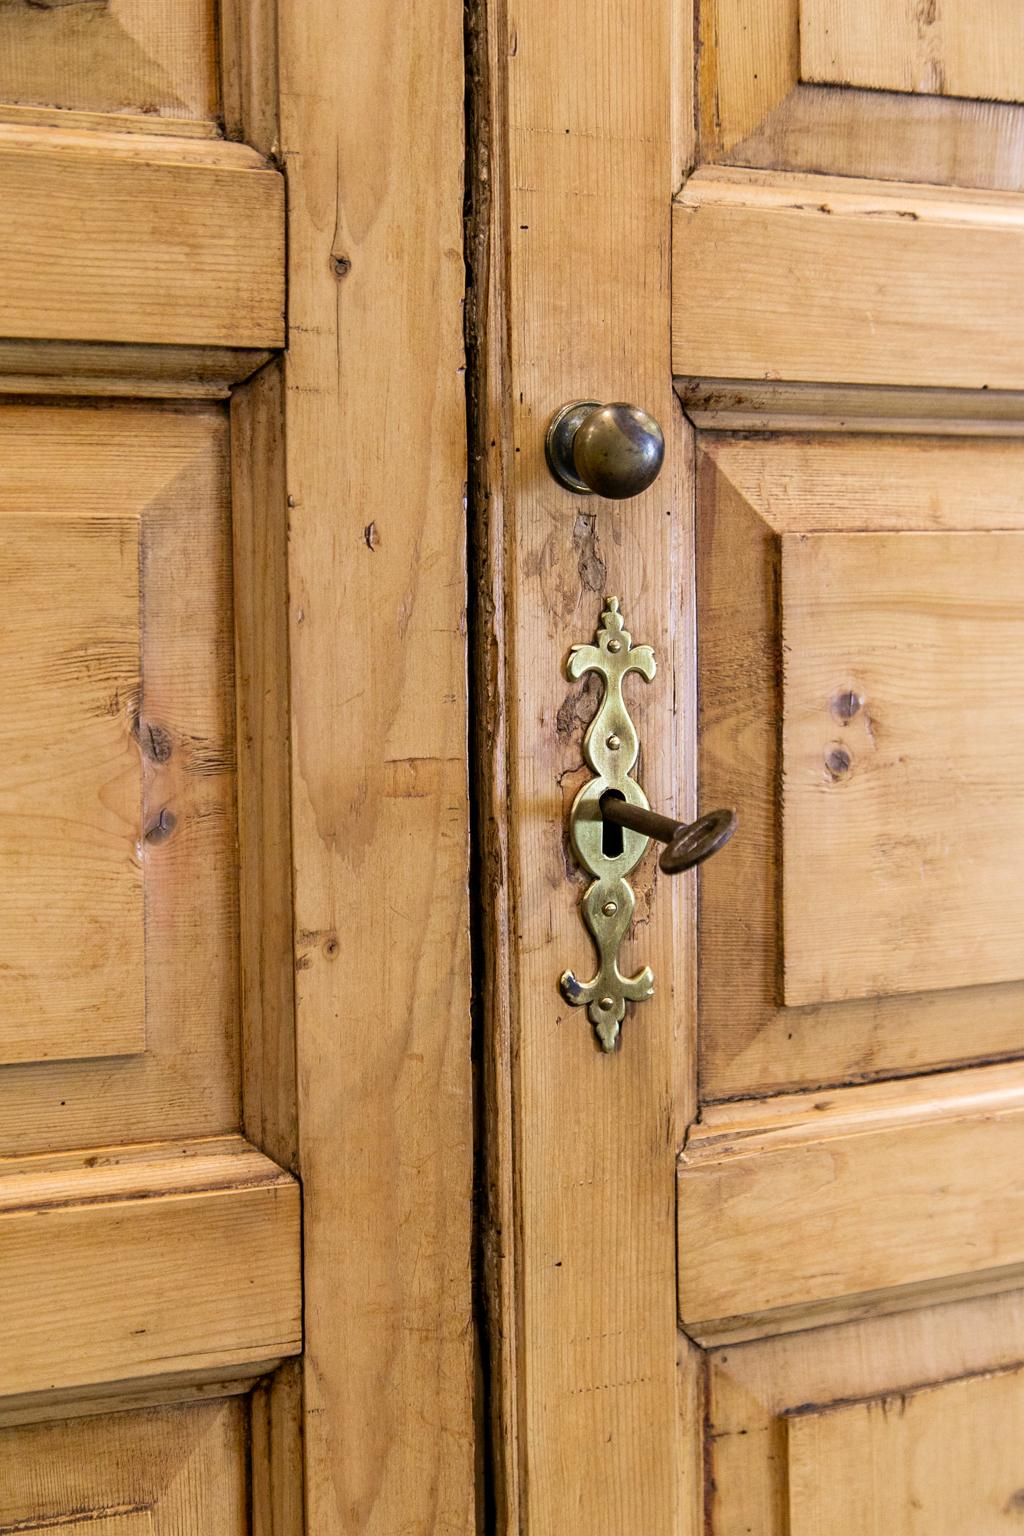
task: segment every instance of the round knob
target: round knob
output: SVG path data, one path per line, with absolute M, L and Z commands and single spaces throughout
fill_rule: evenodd
M 664 437 L 657 420 L 636 405 L 620 402 L 603 405 L 594 401 L 576 401 L 563 406 L 554 414 L 548 427 L 545 446 L 548 465 L 555 479 L 564 487 L 578 494 L 597 494 L 608 499 L 623 499 L 638 495 L 652 485 L 662 466 L 665 448 Z

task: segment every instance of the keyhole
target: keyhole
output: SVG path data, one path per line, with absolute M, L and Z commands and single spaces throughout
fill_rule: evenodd
M 602 819 L 602 853 L 606 859 L 615 859 L 623 854 L 623 828 L 618 824 Z M 602 811 L 609 800 L 625 801 L 625 797 L 621 792 L 614 790 L 608 790 L 601 796 L 600 803 Z

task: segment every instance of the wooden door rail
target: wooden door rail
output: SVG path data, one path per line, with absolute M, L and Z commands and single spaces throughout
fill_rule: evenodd
M 42 1393 L 61 1393 L 160 1376 L 184 1379 L 258 1365 L 266 1370 L 300 1349 L 299 1192 L 296 1181 L 240 1137 L 231 1137 L 0 1160 L 0 1400 Z

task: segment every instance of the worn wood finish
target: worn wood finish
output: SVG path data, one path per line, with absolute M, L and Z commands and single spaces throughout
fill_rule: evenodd
M 514 1240 L 514 1296 L 495 1288 L 497 1354 L 515 1381 L 500 1386 L 499 1425 L 519 1441 L 506 1451 L 503 1511 L 534 1533 L 563 1530 L 677 1532 L 685 1495 L 680 1488 L 674 1320 L 664 1308 L 671 1277 L 672 1094 L 677 1061 L 689 1086 L 686 882 L 658 883 L 651 861 L 638 874 L 642 918 L 623 964 L 651 963 L 658 994 L 625 1020 L 621 1049 L 613 1057 L 598 1050 L 584 1014 L 558 998 L 557 977 L 567 965 L 590 966 L 591 950 L 576 907 L 583 885 L 564 844 L 565 817 L 583 774 L 580 742 L 597 694 L 591 687 L 566 687 L 563 668 L 569 646 L 589 640 L 608 592 L 618 594 L 637 642 L 653 643 L 660 679 L 649 689 L 627 686 L 643 749 L 642 779 L 652 802 L 686 812 L 685 735 L 695 722 L 684 701 L 674 731 L 661 730 L 677 701 L 689 699 L 691 659 L 689 613 L 678 612 L 688 561 L 689 435 L 675 410 L 664 352 L 674 104 L 672 94 L 673 8 L 650 1 L 491 10 L 490 78 L 485 89 L 491 191 L 489 270 L 473 269 L 484 288 L 491 331 L 482 386 L 480 503 L 487 520 L 483 570 L 482 711 L 478 740 L 488 757 L 484 873 L 494 1050 L 508 1049 L 511 1100 L 497 1103 L 492 1237 L 499 1265 Z M 543 461 L 543 431 L 552 410 L 571 398 L 634 399 L 656 414 L 670 437 L 670 467 L 653 491 L 626 506 L 579 501 L 549 479 Z
M 287 544 L 288 509 L 285 489 L 283 388 L 282 367 L 275 362 L 234 393 L 231 414 L 232 514 L 237 702 L 239 858 L 245 875 L 240 891 L 240 924 L 244 1126 L 249 1139 L 284 1166 L 296 1167 L 298 1106 L 296 1092 L 290 802 Z
M 246 142 L 265 155 L 278 157 L 279 64 L 277 25 L 277 0 L 218 0 L 220 76 L 224 132 L 228 138 Z
M 678 374 L 890 385 L 1020 389 L 1024 380 L 1012 298 L 1024 278 L 1024 198 L 880 183 L 848 183 L 836 177 L 789 176 L 758 171 L 697 171 L 676 203 L 673 231 L 673 369 Z
M 224 1371 L 250 1361 L 269 1362 L 298 1351 L 300 1339 L 298 1188 L 292 1178 L 238 1138 L 157 1148 L 137 1155 L 112 1147 L 43 1158 L 0 1160 L 0 1283 L 4 1394 L 41 1393 L 215 1367 Z M 112 1254 L 117 1262 L 116 1284 L 111 1282 Z
M 130 828 L 123 831 L 124 859 L 141 861 L 143 911 L 136 912 L 136 929 L 110 957 L 124 1006 L 143 1008 L 143 975 L 123 969 L 137 943 L 144 958 L 145 1051 L 116 1061 L 51 1061 L 0 1073 L 0 1138 L 4 1152 L 31 1152 L 226 1130 L 238 1125 L 238 934 L 231 580 L 226 419 L 220 407 L 166 409 L 126 404 L 65 406 L 7 403 L 0 407 L 0 530 L 32 526 L 52 558 L 51 588 L 64 607 L 87 615 L 121 592 L 112 569 L 107 589 L 83 594 L 63 535 L 92 536 L 96 552 L 109 552 L 109 540 L 122 526 L 135 529 L 129 608 L 88 634 L 52 636 L 44 690 L 35 694 L 6 690 L 5 731 L 10 742 L 28 714 L 72 693 L 96 706 L 63 757 L 70 783 L 92 784 L 96 768 L 82 757 L 85 729 L 122 744 L 127 776 L 142 777 Z M 68 949 L 93 946 L 96 903 L 63 913 L 59 942 Z M 55 856 L 63 846 L 59 805 L 48 795 L 42 805 Z M 31 785 L 8 785 L 7 815 L 37 805 Z M 12 881 L 26 854 L 11 844 L 4 859 Z M 8 667 L 30 665 L 8 630 Z M 124 800 L 124 791 L 114 784 L 112 807 Z M 121 643 L 134 612 L 134 634 Z
M 251 1530 L 247 1536 L 307 1536 L 303 1500 L 302 1445 L 303 1425 L 302 1360 L 292 1359 L 283 1363 L 272 1377 L 266 1378 L 257 1386 L 250 1399 L 250 1468 Z
M 699 1339 L 752 1336 L 892 1305 L 895 1289 L 919 1286 L 932 1297 L 971 1291 L 980 1275 L 994 1288 L 1024 1271 L 1024 1247 L 1019 1238 L 1024 1200 L 1024 1093 L 1016 1067 L 998 1067 L 901 1085 L 838 1090 L 829 1095 L 793 1096 L 766 1113 L 758 1103 L 720 1111 L 711 1123 L 692 1128 L 679 1168 L 680 1315 L 685 1328 Z M 737 1115 L 736 1136 L 727 1114 Z
M 171 1407 L 53 1422 L 0 1431 L 0 1528 L 13 1532 L 44 1530 L 50 1536 L 111 1536 L 175 1536 L 201 1530 L 205 1536 L 247 1536 L 245 1409 L 238 1400 Z
M 1019 1531 L 1022 1497 L 1019 1447 L 1024 1428 L 1024 1366 L 997 1374 L 970 1378 L 900 1394 L 794 1413 L 786 1418 L 788 1502 L 791 1536 L 817 1536 L 822 1531 L 841 1530 L 848 1536 L 959 1536 L 967 1530 L 989 1533 Z
M 268 351 L 244 348 L 185 347 L 156 345 L 142 346 L 120 343 L 103 344 L 37 340 L 0 340 L 0 395 L 74 397 L 114 397 L 200 400 L 229 398 L 232 387 L 259 369 L 272 356 Z
M 0 7 L 0 99 L 8 103 L 91 112 L 126 114 L 144 122 L 156 115 L 182 119 L 211 120 L 218 113 L 216 0 L 110 0 L 97 6 L 53 0 L 40 5 L 8 4 Z
M 1021 869 L 1024 851 L 1016 701 L 1024 684 L 1024 634 L 1018 599 L 1024 575 L 1024 532 L 790 534 L 780 539 L 783 677 L 782 764 L 782 995 L 787 1006 L 1017 981 L 1023 974 Z
M 923 9 L 912 0 L 865 0 L 854 9 L 835 0 L 800 0 L 800 74 L 807 82 L 840 84 L 932 95 L 1019 102 L 1024 90 L 1024 19 L 1019 10 L 1001 0 L 947 0 L 939 7 Z
M 0 127 L 0 203 L 19 214 L 5 220 L 0 239 L 0 334 L 15 338 L 262 348 L 283 342 L 283 180 L 247 147 L 187 140 L 187 147 L 166 139 Z M 68 260 L 67 229 L 75 230 L 74 260 Z
M 698 161 L 799 171 L 827 171 L 839 175 L 990 189 L 1024 189 L 1024 112 L 1019 106 L 986 100 L 973 101 L 940 95 L 918 95 L 802 84 L 800 21 L 802 8 L 824 0 L 709 0 L 700 6 L 699 138 Z M 990 58 L 993 49 L 1009 62 L 1015 56 L 1010 6 L 1002 9 L 999 31 L 987 33 L 976 6 L 971 10 L 971 58 Z M 859 28 L 882 11 L 873 1 L 845 10 L 846 25 Z M 885 5 L 886 18 L 898 17 L 905 7 Z M 922 42 L 933 28 L 923 11 Z M 682 173 L 695 162 L 684 156 L 679 164 Z
M 280 7 L 281 143 L 289 179 L 290 347 L 285 370 L 286 484 L 290 515 L 289 568 L 300 1164 L 306 1191 L 306 1505 L 309 1528 L 321 1533 L 469 1532 L 475 1517 L 470 1247 L 473 1121 L 470 1059 L 465 641 L 465 402 L 462 335 L 463 16 L 456 0 L 418 8 L 286 0 Z
M 972 1433 L 966 1416 L 945 1424 L 943 1470 L 935 1469 L 936 1487 L 961 1500 L 973 1490 L 976 1502 L 971 1517 L 953 1527 L 929 1526 L 910 1524 L 922 1513 L 901 1497 L 915 1476 L 913 1459 L 901 1460 L 901 1473 L 882 1484 L 869 1460 L 822 1466 L 818 1487 L 831 1482 L 845 1497 L 840 1521 L 802 1529 L 880 1533 L 967 1530 L 1000 1536 L 1020 1523 L 1016 1510 L 1009 1526 L 984 1498 L 1000 1473 L 1015 1465 L 1018 1473 L 1001 1488 L 1004 1508 L 1019 1487 L 1019 1439 L 1012 1428 L 1021 1403 L 1020 1376 L 1005 1369 L 1018 1366 L 1024 1334 L 1024 1291 L 940 1306 L 711 1351 L 708 1356 L 707 1440 L 708 1506 L 706 1530 L 716 1536 L 751 1530 L 762 1536 L 790 1536 L 794 1486 L 811 1498 L 806 1482 L 789 1481 L 788 1437 L 797 1416 L 843 1412 L 843 1403 L 869 1405 L 876 1451 L 886 1458 L 895 1455 L 902 1436 L 925 1434 L 924 1418 L 944 1417 L 950 1393 L 969 1392 L 973 1413 L 992 1430 L 985 1449 L 972 1454 Z M 875 1515 L 877 1525 L 855 1523 Z M 957 1379 L 974 1378 L 969 1388 Z
M 945 990 L 886 996 L 881 972 L 875 995 L 855 1000 L 787 1008 L 782 1005 L 781 889 L 798 881 L 805 861 L 829 857 L 824 848 L 807 846 L 783 872 L 781 722 L 787 714 L 786 676 L 796 683 L 805 654 L 784 656 L 778 575 L 785 540 L 892 540 L 891 550 L 942 534 L 976 549 L 990 539 L 1017 538 L 1024 525 L 1019 442 L 880 437 L 858 435 L 703 441 L 698 518 L 701 708 L 700 782 L 703 801 L 737 805 L 742 834 L 701 873 L 700 990 L 702 1096 L 712 1099 L 893 1072 L 902 1073 L 1021 1052 L 1020 987 L 1010 982 L 967 988 L 947 969 Z M 862 686 L 845 668 L 858 659 L 848 650 L 834 676 L 817 678 L 814 711 L 829 710 L 829 746 L 861 754 L 870 709 L 841 702 Z M 893 836 L 901 820 L 911 827 L 928 799 L 910 782 L 886 809 L 876 837 Z M 826 646 L 832 621 L 841 630 L 848 603 L 863 612 L 871 597 L 863 583 L 860 590 L 831 593 L 829 628 L 813 637 L 814 648 Z M 955 710 L 963 734 L 978 733 L 969 691 L 959 690 Z M 896 698 L 914 672 L 909 657 L 889 675 L 889 696 Z M 939 775 L 932 799 L 955 817 L 955 799 Z M 901 887 L 895 853 L 881 860 L 881 878 Z M 902 732 L 882 692 L 877 705 L 895 731 Z M 856 643 L 870 646 L 875 631 L 863 626 Z M 989 693 L 995 714 L 998 718 L 1002 699 Z M 958 870 L 956 880 L 969 879 L 970 864 Z M 939 889 L 919 912 L 932 911 Z M 950 689 L 936 676 L 928 686 Z
M 0 579 L 6 595 L 0 666 L 0 697 L 23 701 L 17 711 L 8 708 L 2 727 L 4 768 L 0 806 L 0 1063 L 133 1055 L 145 1045 L 142 852 L 142 759 L 128 727 L 129 701 L 138 699 L 140 671 L 139 519 L 130 517 L 68 517 L 58 505 L 35 516 L 8 512 L 0 518 Z
M 797 432 L 810 431 L 909 435 L 1021 437 L 1024 433 L 1024 393 L 1013 391 L 887 387 L 825 383 L 680 377 L 675 380 L 677 393 L 693 425 L 706 430 Z

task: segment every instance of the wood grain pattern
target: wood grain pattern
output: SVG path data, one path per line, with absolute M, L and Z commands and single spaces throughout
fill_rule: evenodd
M 795 534 L 781 538 L 783 690 L 781 814 L 782 818 L 783 999 L 788 1006 L 1019 980 L 1024 972 L 1020 870 L 1024 847 L 1016 702 L 1024 685 L 1024 637 L 1018 600 L 1024 571 L 1024 533 L 987 531 L 980 533 Z
M 902 1085 L 834 1090 L 829 1096 L 799 1095 L 778 1104 L 759 1131 L 760 1106 L 735 1106 L 708 1126 L 692 1127 L 679 1169 L 680 1315 L 686 1330 L 700 1340 L 747 1337 L 892 1307 L 894 1290 L 918 1286 L 930 1297 L 958 1294 L 981 1277 L 991 1289 L 1024 1272 L 1024 1246 L 1019 1237 L 1024 1196 L 1024 1092 L 1016 1068 L 1006 1067 L 908 1081 Z M 738 1117 L 740 1134 L 733 1137 L 729 1112 Z
M 307 1328 L 305 1449 L 307 1521 L 317 1533 L 469 1532 L 475 1521 L 472 1301 L 470 1269 L 473 1115 L 470 1054 L 465 643 L 465 402 L 462 329 L 463 15 L 459 0 L 433 0 L 412 10 L 394 0 L 371 6 L 285 0 L 280 9 L 281 144 L 289 180 L 290 347 L 285 370 L 286 490 L 290 510 L 289 579 L 300 1165 L 308 1200 L 305 1227 Z
M 700 777 L 703 801 L 738 805 L 742 834 L 701 872 L 700 989 L 702 1096 L 711 1098 L 914 1071 L 1021 1052 L 1020 988 L 1012 982 L 786 1009 L 781 1003 L 780 907 L 782 832 L 779 822 L 781 757 L 778 725 L 785 711 L 779 577 L 782 540 L 806 536 L 913 539 L 935 534 L 983 540 L 1018 534 L 1024 524 L 1018 442 L 999 440 L 816 435 L 809 437 L 703 440 L 698 527 L 701 703 Z M 863 713 L 844 725 L 831 713 L 830 745 L 864 729 Z M 829 682 L 816 708 L 849 690 L 845 681 Z
M 942 7 L 923 8 L 910 0 L 864 0 L 854 9 L 833 0 L 800 0 L 800 72 L 803 80 L 934 95 L 1020 102 L 1024 87 L 1024 15 L 1005 0 L 944 0 Z
M 46 1158 L 0 1160 L 0 1335 L 4 1360 L 3 1393 L 12 1395 L 51 1392 L 217 1366 L 226 1372 L 249 1361 L 268 1362 L 296 1352 L 300 1346 L 299 1205 L 295 1180 L 237 1137 L 234 1141 L 174 1145 L 140 1157 L 113 1147 Z M 116 1283 L 111 1284 L 111 1256 L 116 1254 Z
M 0 128 L 0 201 L 19 215 L 5 221 L 0 238 L 0 332 L 11 338 L 272 348 L 283 342 L 283 179 L 245 147 L 190 141 L 187 151 L 173 141 L 114 134 L 69 135 L 42 129 L 27 132 Z M 74 229 L 74 259 L 69 259 L 68 229 Z
M 288 514 L 285 488 L 283 382 L 281 366 L 274 363 L 234 393 L 231 406 L 232 508 L 238 760 L 241 985 L 244 1128 L 251 1141 L 285 1167 L 297 1166 L 297 1130 L 290 798 L 287 547 Z
M 1019 1446 L 1024 1429 L 1024 1368 L 956 1381 L 907 1393 L 790 1414 L 786 1419 L 787 1472 L 791 1536 L 818 1536 L 821 1531 L 840 1530 L 847 1536 L 960 1536 L 969 1529 L 989 1536 L 1019 1530 L 1022 1502 Z
M 1024 434 L 1024 394 L 1017 391 L 934 390 L 909 386 L 881 388 L 873 386 L 771 381 L 681 377 L 674 382 L 689 419 L 699 428 L 721 431 L 829 432 L 913 435 L 1020 437 Z
M 207 347 L 137 346 L 121 343 L 103 344 L 38 340 L 0 340 L 0 394 L 72 397 L 115 397 L 199 400 L 228 398 L 233 386 L 248 377 L 268 361 L 271 353 L 260 349 Z
M 694 174 L 676 205 L 673 241 L 673 368 L 676 373 L 752 379 L 768 378 L 866 384 L 1018 389 L 1024 381 L 1021 345 L 1014 329 L 1012 295 L 1024 278 L 1024 200 L 1012 194 L 982 195 L 883 183 L 844 183 L 841 179 L 723 170 Z
M 700 7 L 699 131 L 698 163 L 717 162 L 793 171 L 826 171 L 840 175 L 988 189 L 1024 189 L 1024 110 L 1008 103 L 801 84 L 800 0 L 710 0 Z M 1017 21 L 1004 6 L 998 28 L 987 37 L 972 34 L 971 51 L 978 58 L 1001 48 L 1012 59 Z M 879 13 L 872 4 L 846 8 L 844 25 L 856 28 L 860 17 Z M 923 8 L 923 35 L 934 26 Z M 681 160 L 681 174 L 694 162 Z
M 225 413 L 217 406 L 170 408 L 124 404 L 67 406 L 7 403 L 0 408 L 0 526 L 10 513 L 44 527 L 55 518 L 76 525 L 130 522 L 140 530 L 141 564 L 136 556 L 141 604 L 141 691 L 120 689 L 120 676 L 109 678 L 104 697 L 142 768 L 141 836 L 145 912 L 146 1052 L 110 1061 L 51 1062 L 0 1072 L 1 1150 L 27 1152 L 227 1130 L 238 1125 L 238 921 L 228 446 Z M 5 714 L 15 721 L 17 696 L 5 697 Z M 85 680 L 95 671 L 90 650 L 84 655 Z
M 265 156 L 278 159 L 279 57 L 276 0 L 218 0 L 222 110 L 226 137 L 248 143 Z
M 673 124 L 672 65 L 677 15 L 659 0 L 552 7 L 532 2 L 492 14 L 487 110 L 490 266 L 481 282 L 490 328 L 478 448 L 485 461 L 479 503 L 487 520 L 480 663 L 484 676 L 478 750 L 488 758 L 485 790 L 487 934 L 492 1039 L 511 1083 L 496 1126 L 492 1248 L 499 1271 L 495 1335 L 506 1371 L 499 1423 L 518 1440 L 504 1446 L 504 1506 L 525 1530 L 548 1533 L 572 1524 L 593 1532 L 677 1532 L 690 1489 L 681 1490 L 674 1320 L 665 1311 L 665 1286 L 671 1282 L 672 1097 L 678 1063 L 681 1098 L 691 1089 L 687 882 L 658 882 L 651 862 L 638 873 L 640 920 L 622 963 L 653 965 L 658 995 L 625 1020 L 621 1050 L 609 1058 L 597 1050 L 587 1018 L 560 1001 L 556 979 L 566 965 L 590 965 L 590 947 L 576 908 L 582 884 L 563 843 L 565 818 L 582 774 L 581 739 L 596 702 L 594 690 L 564 684 L 567 648 L 591 637 L 606 593 L 617 593 L 634 639 L 655 646 L 660 679 L 629 698 L 643 741 L 643 783 L 653 802 L 684 813 L 692 798 L 683 761 L 693 725 L 690 614 L 678 610 L 690 574 L 689 436 L 674 407 L 664 355 Z M 554 486 L 543 464 L 543 429 L 558 404 L 579 397 L 636 400 L 657 415 L 669 436 L 669 468 L 653 491 L 627 505 L 578 500 Z M 504 1289 L 513 1245 L 513 1302 Z M 675 729 L 664 731 L 676 695 Z
M 6 596 L 0 652 L 0 696 L 6 701 L 0 724 L 4 771 L 0 794 L 0 1063 L 131 1055 L 145 1048 L 145 1019 L 141 853 L 142 779 L 140 754 L 127 726 L 125 702 L 138 698 L 140 672 L 139 521 L 130 517 L 68 518 L 58 504 L 41 515 L 19 515 L 17 505 L 0 508 L 0 577 Z
M 201 1530 L 204 1536 L 245 1536 L 249 1529 L 246 1506 L 245 1412 L 242 1402 L 227 1401 L 117 1413 L 15 1428 L 0 1432 L 0 1529 L 11 1532 L 44 1530 L 48 1536 L 80 1536 L 84 1528 L 92 1536 L 176 1536 Z
M 787 1475 L 787 1430 L 799 1410 L 806 1413 L 839 1411 L 844 1402 L 886 1399 L 890 1426 L 896 1436 L 916 1392 L 933 1388 L 938 1398 L 950 1382 L 1018 1366 L 1024 1334 L 1024 1290 L 942 1305 L 718 1349 L 708 1354 L 707 1443 L 708 1508 L 706 1530 L 710 1536 L 729 1536 L 749 1529 L 761 1536 L 790 1536 L 791 1501 Z M 835 1482 L 848 1495 L 841 1521 L 832 1529 L 858 1531 L 859 1507 L 870 1507 L 871 1467 L 861 1462 L 858 1481 L 850 1485 L 835 1468 Z M 1018 1441 L 1003 1423 L 998 1432 L 999 1448 L 993 1444 L 969 1465 L 980 1492 L 987 1484 L 986 1468 L 1002 1466 L 1003 1446 L 1011 1457 Z M 899 1499 L 903 1477 L 914 1477 L 910 1463 L 888 1486 L 880 1532 L 900 1529 L 898 1522 L 916 1513 Z M 946 1440 L 946 1460 L 953 1476 L 966 1465 L 959 1448 L 968 1444 L 970 1431 L 962 1420 Z M 977 1514 L 955 1528 L 957 1532 L 990 1530 L 1002 1536 L 1005 1524 L 982 1525 L 980 1498 Z M 977 1382 L 979 1410 L 986 1382 Z M 1019 1486 L 1019 1478 L 1005 1489 L 1005 1499 Z
M 55 0 L 45 5 L 7 4 L 0 7 L 0 96 L 5 102 L 84 111 L 128 114 L 144 121 L 156 115 L 203 120 L 215 119 L 219 105 L 217 78 L 217 11 L 215 0 L 109 0 L 93 5 Z

